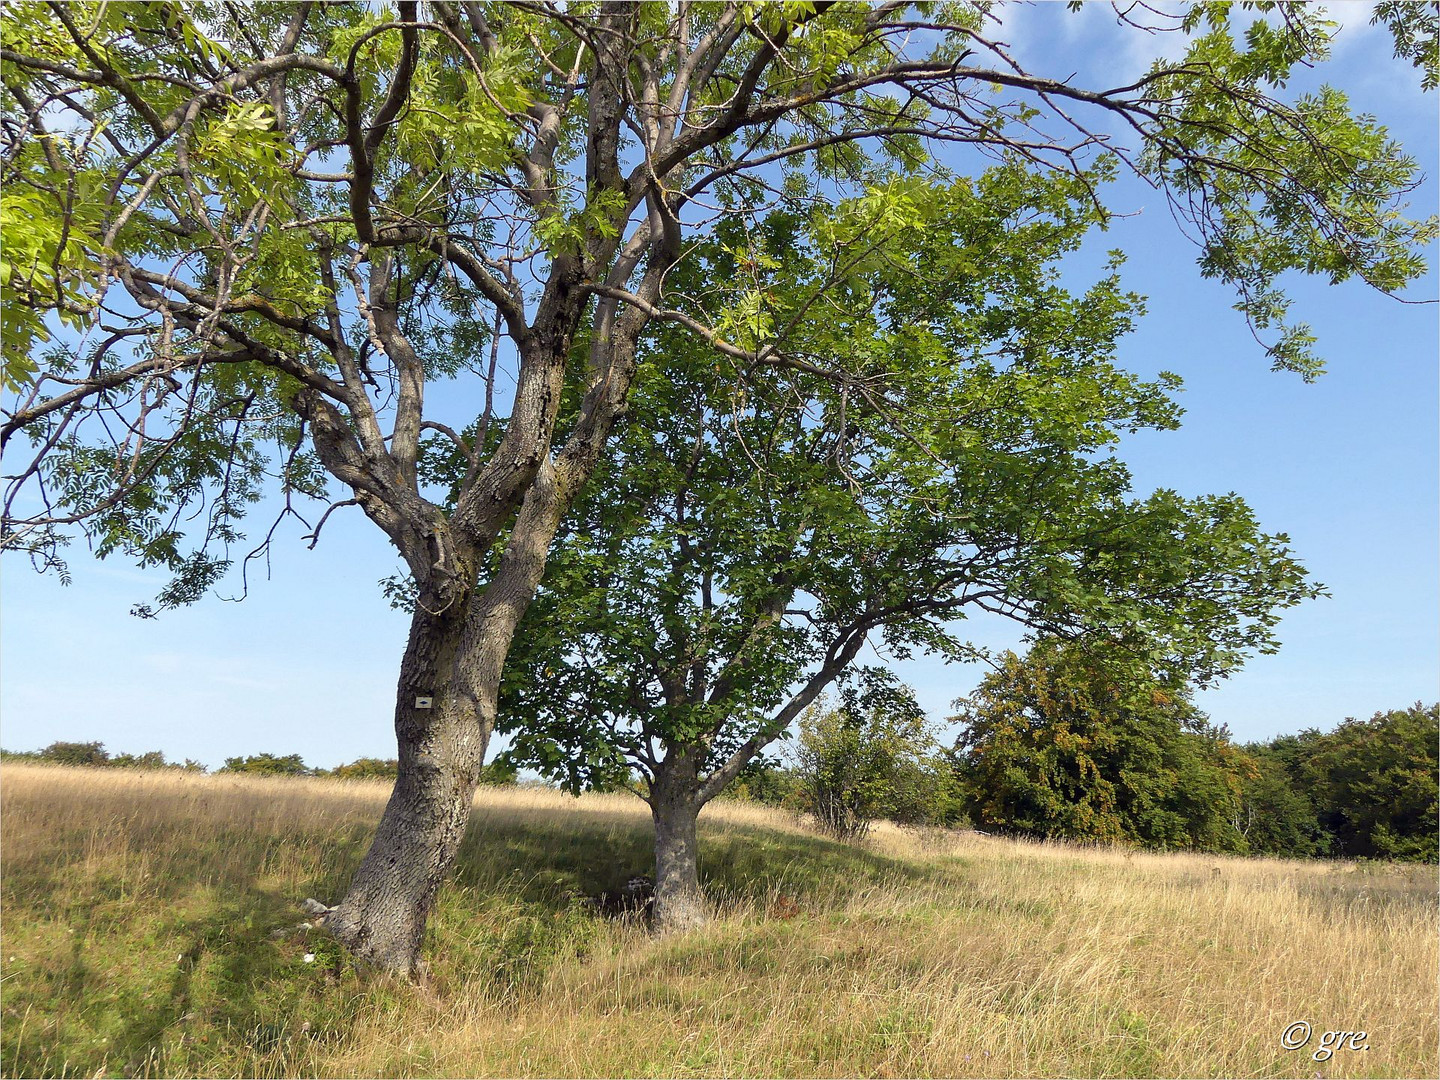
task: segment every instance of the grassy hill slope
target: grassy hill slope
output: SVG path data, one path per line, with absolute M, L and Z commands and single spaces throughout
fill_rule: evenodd
M 777 813 L 738 804 L 713 804 L 701 818 L 701 870 L 720 915 L 706 931 L 668 941 L 593 914 L 581 900 L 649 869 L 649 813 L 631 796 L 569 797 L 541 790 L 487 789 L 480 794 L 455 881 L 444 891 L 431 928 L 432 983 L 423 989 L 358 974 L 321 932 L 271 935 L 298 922 L 301 898 L 335 899 L 364 851 L 389 789 L 384 784 L 8 766 L 0 771 L 4 943 L 0 963 L 0 1070 L 13 1075 L 660 1076 L 1436 1076 L 1436 886 L 1433 868 L 1141 854 L 882 828 L 863 849 L 820 840 Z M 1364 1029 L 1368 1048 L 1312 1059 L 1325 1029 Z M 1302 1019 L 1316 1028 L 1303 1050 L 1283 1049 L 1281 1031 Z

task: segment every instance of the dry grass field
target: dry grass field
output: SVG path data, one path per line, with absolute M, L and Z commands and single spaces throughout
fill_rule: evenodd
M 820 840 L 781 814 L 736 803 L 713 804 L 702 817 L 702 870 L 719 915 L 706 931 L 666 941 L 594 915 L 578 897 L 616 886 L 648 863 L 648 818 L 635 798 L 496 789 L 481 792 L 456 879 L 445 891 L 431 926 L 432 984 L 421 989 L 356 972 L 321 933 L 271 936 L 298 921 L 303 897 L 335 898 L 364 849 L 388 791 L 382 784 L 10 766 L 0 770 L 3 877 L 0 1061 L 5 1076 L 1407 1076 L 1438 1075 L 1435 868 L 1141 854 L 882 828 L 861 848 Z M 1314 1058 L 1327 1029 L 1363 1030 L 1367 1047 Z M 1280 1034 L 1301 1019 L 1315 1028 L 1306 1047 L 1286 1050 Z

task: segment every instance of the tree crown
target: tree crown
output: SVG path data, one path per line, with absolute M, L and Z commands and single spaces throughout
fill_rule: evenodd
M 583 485 L 634 378 L 633 343 L 662 323 L 757 378 L 781 368 L 849 377 L 849 358 L 804 329 L 814 304 L 846 295 L 848 264 L 790 301 L 787 271 L 741 254 L 737 287 L 711 295 L 667 288 L 670 271 L 724 220 L 746 235 L 760 231 L 778 196 L 806 208 L 852 206 L 832 221 L 838 234 L 882 218 L 894 228 L 933 229 L 936 217 L 906 177 L 943 158 L 987 153 L 1085 185 L 1094 199 L 1106 156 L 1163 189 L 1201 246 L 1201 272 L 1228 280 L 1277 364 L 1313 373 L 1308 331 L 1286 322 L 1279 277 L 1293 269 L 1395 289 L 1414 276 L 1433 226 L 1400 213 L 1416 170 L 1372 119 L 1351 114 L 1338 91 L 1283 100 L 1290 72 L 1327 56 L 1329 28 L 1318 8 L 1270 4 L 1241 35 L 1229 4 L 1201 4 L 1134 30 L 1188 35 L 1188 52 L 1127 86 L 1086 88 L 1023 67 L 1000 40 L 988 4 L 483 4 L 14 4 L 4 20 L 5 419 L 0 435 L 16 457 L 4 501 L 4 545 L 53 562 L 71 529 L 82 528 L 102 555 L 118 550 L 178 572 L 161 605 L 194 600 L 227 566 L 245 511 L 274 483 L 291 513 L 334 483 L 393 539 L 429 605 L 452 603 L 551 457 L 563 498 Z M 1434 71 L 1432 15 L 1410 6 L 1380 6 L 1401 54 Z M 467 458 L 451 513 L 418 480 L 417 463 L 435 440 Z M 454 394 L 425 394 L 453 379 Z

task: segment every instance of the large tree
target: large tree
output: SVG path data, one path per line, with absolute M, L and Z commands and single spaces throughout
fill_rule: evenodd
M 517 624 L 543 578 L 550 539 L 594 470 L 637 376 L 637 345 L 657 323 L 680 328 L 755 381 L 802 369 L 843 384 L 849 355 L 800 356 L 787 347 L 787 323 L 767 317 L 767 270 L 759 264 L 739 315 L 666 287 L 669 273 L 719 216 L 743 221 L 765 212 L 777 188 L 820 204 L 867 192 L 884 201 L 887 163 L 1000 152 L 1037 171 L 1081 175 L 1103 152 L 1164 190 L 1201 245 L 1201 272 L 1231 281 L 1278 364 L 1312 371 L 1304 327 L 1285 327 L 1277 278 L 1292 268 L 1396 289 L 1420 270 L 1418 246 L 1429 233 L 1397 212 L 1415 170 L 1373 121 L 1352 115 L 1338 91 L 1278 99 L 1291 68 L 1325 58 L 1328 31 L 1318 8 L 1277 4 L 1241 38 L 1225 5 L 1197 4 L 1176 18 L 1126 7 L 1123 31 L 1190 34 L 1186 55 L 1122 86 L 1078 86 L 1063 61 L 1052 72 L 1026 70 L 1000 40 L 989 4 L 679 3 L 73 3 L 11 3 L 3 17 L 4 349 L 4 547 L 54 567 L 72 530 L 85 531 L 101 555 L 118 552 L 177 571 L 161 605 L 193 601 L 226 569 L 245 509 L 273 484 L 296 514 L 307 497 L 338 505 L 357 505 L 396 546 L 417 595 L 395 701 L 400 774 L 371 849 L 327 924 L 359 956 L 396 971 L 416 971 L 427 911 L 457 849 L 495 717 L 502 668 Z M 420 480 L 418 461 L 435 440 L 456 446 L 468 464 L 450 503 Z M 1433 65 L 1431 20 L 1391 16 L 1403 54 Z M 838 284 L 818 280 L 813 303 Z
M 547 578 L 521 624 L 510 659 L 500 725 L 514 732 L 513 758 L 575 787 L 636 774 L 655 821 L 655 921 L 668 930 L 703 919 L 696 846 L 698 814 L 872 645 L 894 656 L 925 650 L 958 659 L 975 654 L 960 622 L 972 614 L 1004 616 L 1035 632 L 1125 642 L 1130 655 L 1178 680 L 1222 676 L 1250 649 L 1270 647 L 1277 612 L 1313 593 L 1281 537 L 1265 535 L 1238 497 L 1184 499 L 1167 490 L 1135 499 L 1126 466 L 1110 452 L 1125 432 L 1178 425 L 1169 376 L 1151 383 L 1115 366 L 1114 348 L 1141 308 L 1112 272 L 1078 295 L 1059 285 L 1059 263 L 1099 223 L 1091 196 L 1099 178 L 1044 177 L 1012 164 L 966 179 L 894 177 L 886 197 L 778 209 L 746 234 L 726 224 L 671 274 L 673 288 L 742 311 L 747 262 L 767 266 L 776 282 L 771 315 L 789 324 L 788 345 L 800 355 L 848 357 L 845 381 L 793 370 L 757 384 L 668 328 L 641 346 L 642 371 L 611 450 L 552 544 Z M 814 283 L 847 264 L 843 285 L 807 307 Z M 895 701 L 866 700 L 846 715 L 904 714 Z

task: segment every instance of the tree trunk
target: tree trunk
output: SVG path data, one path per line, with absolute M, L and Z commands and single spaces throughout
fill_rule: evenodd
M 653 918 L 655 928 L 661 933 L 683 932 L 704 925 L 707 917 L 698 878 L 697 855 L 697 821 L 701 806 L 694 764 L 686 756 L 668 758 L 657 770 L 650 796 L 655 832 L 656 867 Z
M 395 715 L 399 760 L 399 774 L 370 849 L 353 878 L 344 899 L 324 917 L 324 925 L 358 960 L 412 978 L 422 974 L 421 949 L 427 916 L 457 852 L 469 820 L 472 798 L 494 719 L 495 687 L 476 686 L 473 642 L 465 624 L 470 605 L 467 598 L 457 604 L 459 611 L 435 617 L 421 607 L 414 616 L 398 683 Z
M 413 978 L 423 973 L 420 957 L 426 919 L 457 852 L 469 819 L 473 794 L 495 719 L 500 681 L 513 634 L 542 577 L 549 546 L 566 503 L 555 482 L 555 470 L 546 459 L 537 472 L 510 533 L 495 574 L 479 596 L 466 568 L 474 563 L 473 553 L 457 561 L 444 604 L 421 597 L 416 609 L 398 683 L 395 723 L 399 752 L 399 776 L 371 846 L 342 901 L 325 916 L 325 926 L 361 961 Z

